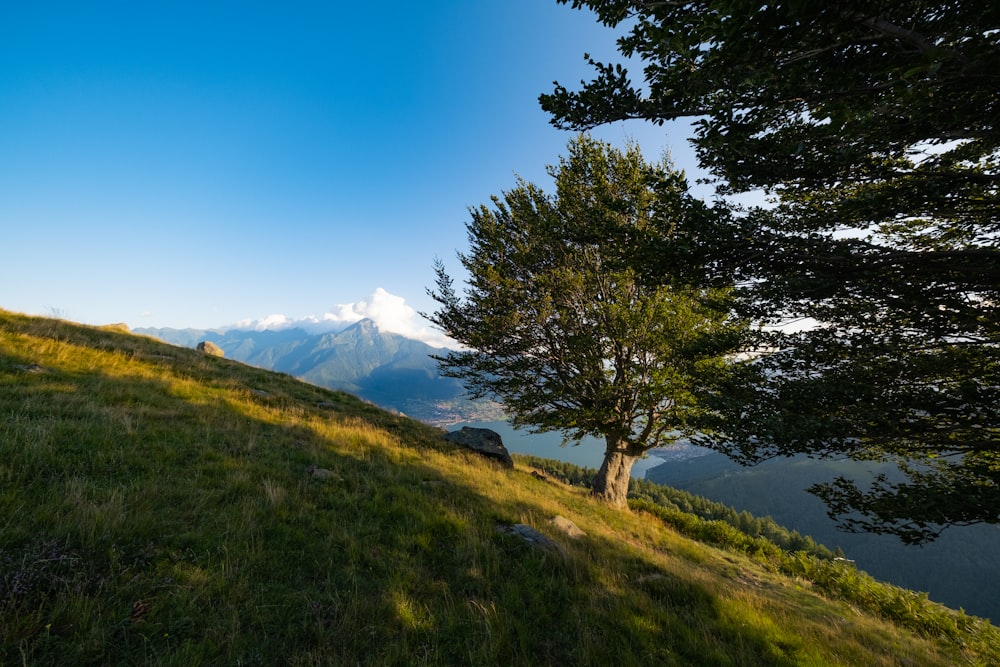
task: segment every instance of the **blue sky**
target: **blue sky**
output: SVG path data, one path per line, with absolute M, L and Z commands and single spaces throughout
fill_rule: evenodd
M 339 312 L 360 314 L 384 310 L 433 310 L 423 290 L 433 282 L 432 261 L 439 256 L 457 273 L 456 252 L 466 249 L 467 210 L 514 186 L 515 174 L 545 186 L 545 166 L 557 161 L 571 135 L 551 127 L 536 98 L 557 80 L 569 86 L 590 75 L 582 54 L 612 59 L 615 35 L 587 14 L 549 0 L 386 2 L 375 3 L 301 2 L 8 2 L 0 12 L 0 308 L 97 324 L 124 322 L 131 326 L 216 327 L 280 314 L 287 321 Z M 670 148 L 679 166 L 693 173 L 694 162 L 682 131 L 631 122 L 600 129 L 595 135 L 618 145 L 634 138 L 651 160 Z

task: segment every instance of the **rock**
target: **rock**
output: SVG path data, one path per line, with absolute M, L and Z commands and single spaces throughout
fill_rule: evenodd
M 14 368 L 25 372 L 34 374 L 43 373 L 47 372 L 47 369 L 37 364 L 14 364 Z
M 514 524 L 510 526 L 502 525 L 498 525 L 497 528 L 500 532 L 520 538 L 529 545 L 534 546 L 546 551 L 563 555 L 563 549 L 559 544 L 546 536 L 527 524 Z
M 505 467 L 510 468 L 514 467 L 513 461 L 499 434 L 489 429 L 464 427 L 457 431 L 453 431 L 445 434 L 444 439 L 467 448 L 499 462 Z
M 587 534 L 574 524 L 574 522 L 567 518 L 558 515 L 549 522 L 556 528 L 568 536 L 575 539 L 585 536 Z
M 317 479 L 327 480 L 330 479 L 340 481 L 342 481 L 342 478 L 332 470 L 322 468 L 315 466 L 309 466 L 306 471 L 313 477 Z
M 636 581 L 636 583 L 641 585 L 662 583 L 668 581 L 667 577 L 661 573 L 650 573 L 639 577 Z
M 224 351 L 216 344 L 210 341 L 203 341 L 197 344 L 197 350 L 211 356 L 224 357 Z

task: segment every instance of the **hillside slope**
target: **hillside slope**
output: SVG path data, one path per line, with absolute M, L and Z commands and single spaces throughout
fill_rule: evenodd
M 929 604 L 898 612 L 935 617 L 919 634 L 860 610 L 858 604 L 822 596 L 810 579 L 786 577 L 768 559 L 704 544 L 679 534 L 656 508 L 622 513 L 595 502 L 581 489 L 533 477 L 522 463 L 510 471 L 448 446 L 437 429 L 377 409 L 351 396 L 322 389 L 291 378 L 138 336 L 0 312 L 0 664 L 309 665 L 329 664 L 902 665 L 998 664 L 998 631 L 981 621 Z M 515 524 L 530 524 L 559 544 L 555 551 L 541 550 L 502 529 Z M 573 539 L 550 523 L 558 515 L 572 520 L 585 534 Z
M 317 385 L 354 394 L 388 409 L 400 412 L 429 423 L 442 424 L 479 419 L 484 414 L 495 416 L 500 413 L 483 402 L 470 402 L 460 380 L 442 376 L 432 355 L 442 351 L 423 342 L 381 330 L 371 320 L 365 319 L 339 330 L 323 333 L 313 333 L 300 329 L 254 331 L 241 329 L 217 330 L 137 329 L 136 333 L 153 336 L 170 343 L 194 348 L 202 340 L 211 341 L 224 350 L 226 357 L 255 366 L 289 374 Z
M 948 528 L 936 542 L 918 547 L 906 545 L 895 536 L 847 532 L 837 529 L 822 500 L 806 491 L 811 485 L 830 481 L 840 474 L 859 481 L 862 486 L 877 473 L 893 474 L 892 464 L 841 460 L 833 461 L 804 458 L 773 459 L 751 467 L 742 467 L 721 454 L 712 452 L 703 456 L 652 468 L 646 474 L 647 480 L 686 490 L 750 512 L 758 516 L 770 516 L 783 525 L 809 535 L 830 547 L 839 546 L 862 568 L 881 579 L 929 593 L 932 599 L 979 616 L 1000 620 L 1000 581 L 997 577 L 997 555 L 1000 551 L 1000 526 L 983 524 Z

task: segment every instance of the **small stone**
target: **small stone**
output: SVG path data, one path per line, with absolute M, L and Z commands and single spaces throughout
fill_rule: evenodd
M 575 539 L 586 536 L 586 533 L 579 528 L 573 521 L 565 517 L 557 515 L 550 522 L 556 528 L 571 538 Z
M 528 544 L 553 553 L 563 554 L 563 549 L 559 544 L 538 531 L 534 528 L 526 524 L 514 524 L 510 526 L 498 525 L 497 529 L 503 533 L 517 537 L 521 539 Z
M 196 349 L 201 352 L 207 355 L 219 357 L 224 357 L 224 351 L 216 344 L 210 341 L 203 341 L 197 344 Z
M 342 481 L 342 478 L 333 471 L 315 466 L 309 466 L 306 471 L 313 477 L 317 479 L 327 480 L 330 479 Z
M 29 373 L 37 374 L 46 372 L 46 369 L 40 365 L 36 364 L 29 364 L 25 365 L 19 364 L 15 364 L 13 368 Z

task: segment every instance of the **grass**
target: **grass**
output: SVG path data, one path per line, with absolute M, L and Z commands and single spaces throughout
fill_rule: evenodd
M 533 478 L 523 461 L 512 472 L 452 447 L 437 429 L 380 410 L 353 397 L 112 329 L 94 328 L 0 312 L 0 664 L 301 665 L 575 664 L 656 665 L 943 665 L 1000 663 L 994 627 L 979 622 L 947 632 L 901 626 L 820 581 L 822 573 L 808 560 L 796 571 L 722 540 L 695 541 L 655 505 L 624 513 L 595 502 L 579 487 Z M 516 523 L 528 523 L 558 542 L 560 551 L 541 551 L 496 528 Z M 587 534 L 574 540 L 552 527 L 554 516 L 568 517 Z M 861 576 L 851 587 L 876 589 Z

